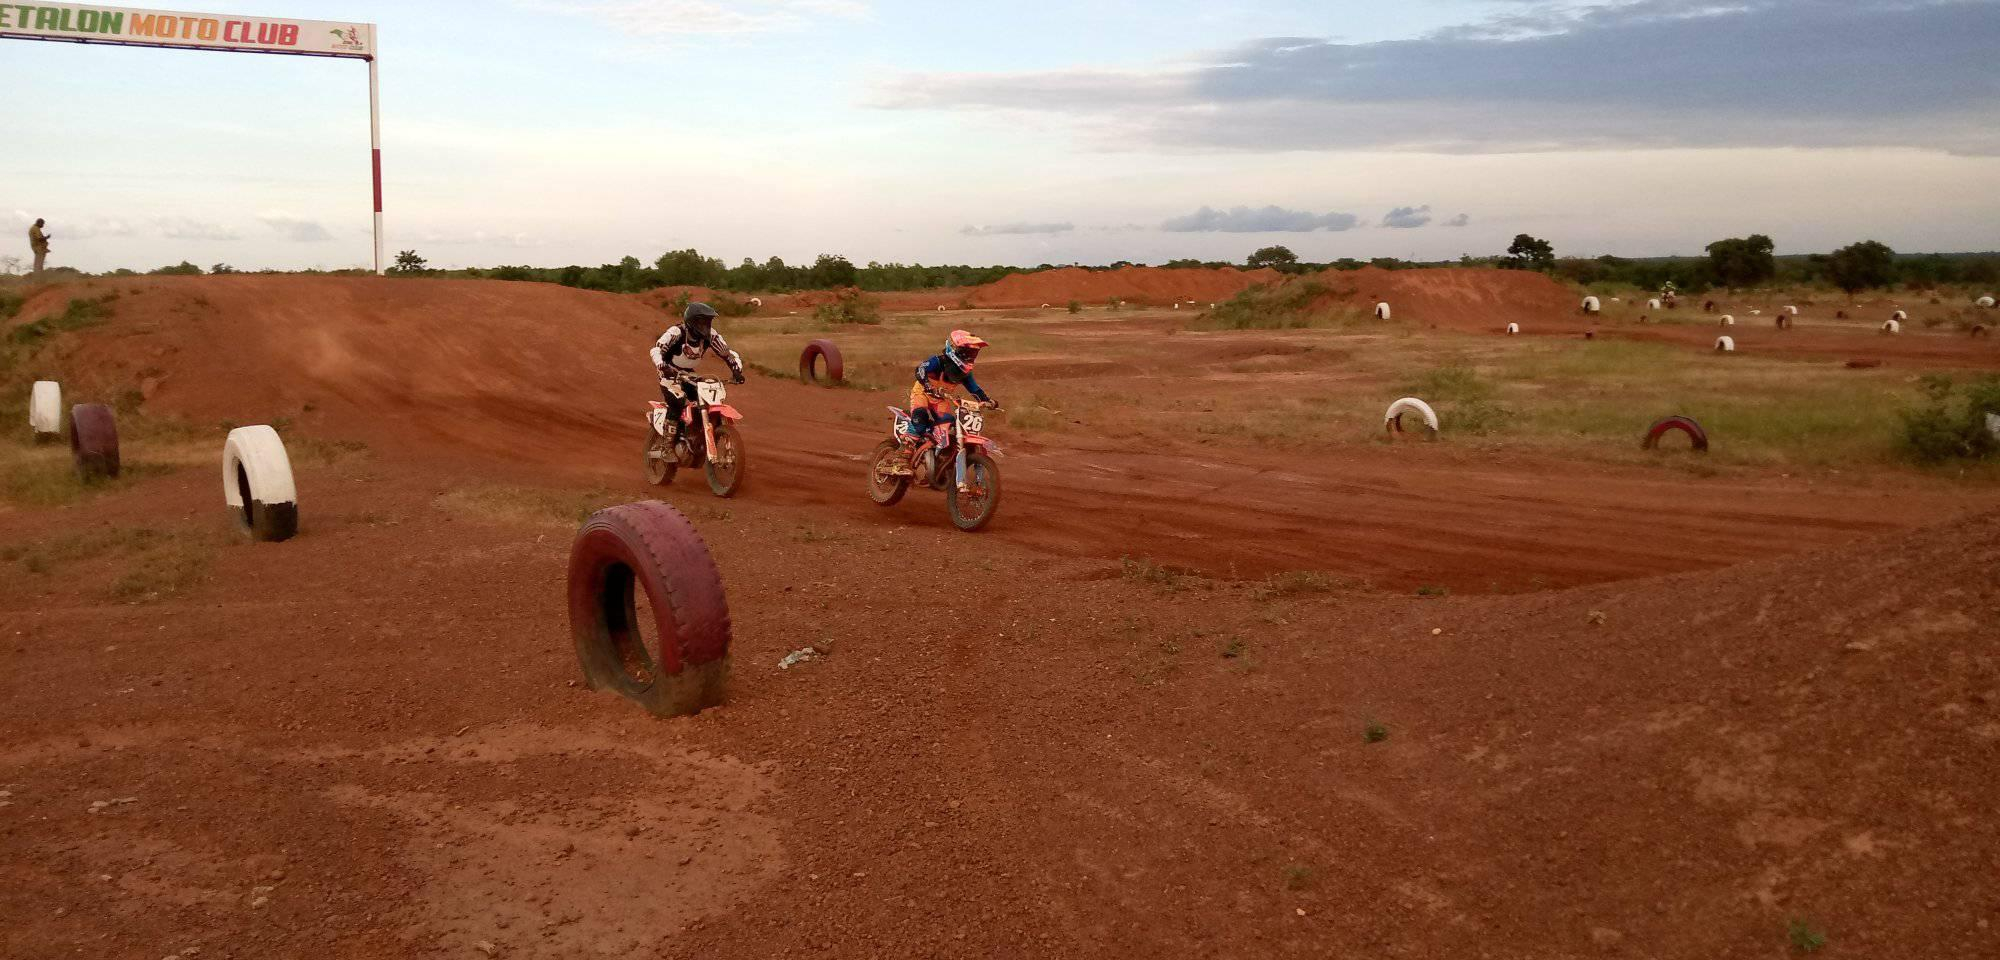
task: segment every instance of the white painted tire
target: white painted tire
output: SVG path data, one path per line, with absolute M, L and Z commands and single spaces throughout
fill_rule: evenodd
M 751 306 L 759 307 L 763 307 L 763 301 L 757 297 L 751 297 L 748 302 Z
M 1783 308 L 1782 312 L 1792 316 L 1797 316 L 1799 312 L 1798 308 L 1794 305 L 1788 305 Z
M 1408 413 L 1415 413 L 1421 415 L 1429 439 L 1435 439 L 1438 435 L 1440 426 L 1437 414 L 1425 401 L 1411 396 L 1396 401 L 1389 406 L 1385 414 L 1385 430 L 1391 434 L 1404 432 L 1401 418 Z
M 1753 316 L 1761 316 L 1761 309 L 1754 309 L 1748 312 Z
M 1719 325 L 1722 326 L 1732 326 L 1736 323 L 1732 315 L 1725 315 L 1720 318 Z
M 1906 311 L 1900 309 L 1893 312 L 1891 319 L 1895 321 L 1904 321 L 1908 319 Z
M 27 418 L 37 440 L 46 440 L 59 437 L 62 431 L 62 397 L 60 385 L 54 381 L 37 381 L 33 384 Z
M 1983 296 L 1975 301 L 1975 305 L 1982 308 L 1994 308 L 1996 304 L 1996 299 L 1992 296 Z
M 1599 298 L 1595 296 L 1587 296 L 1582 300 L 1581 309 L 1586 313 L 1598 313 L 1601 309 L 1601 304 Z
M 1515 335 L 1519 334 L 1520 330 L 1519 324 L 1510 322 L 1506 327 L 1506 333 L 1509 335 Z
M 1388 320 L 1392 319 L 1392 310 L 1390 305 L 1386 302 L 1378 302 L 1375 306 L 1374 313 L 1377 318 L 1383 320 Z
M 1715 345 L 1715 349 L 1719 352 L 1735 352 L 1735 343 L 1732 337 L 1724 335 L 1718 338 Z
M 233 429 L 226 439 L 223 460 L 223 490 L 226 504 L 239 530 L 258 541 L 275 542 L 290 539 L 298 530 L 298 508 L 296 487 L 289 459 L 281 439 L 272 426 L 256 425 Z
M 1042 309 L 1046 309 L 1050 308 L 1050 303 L 1042 303 L 1040 307 Z
M 1883 333 L 1890 334 L 1895 334 L 1900 333 L 1901 325 L 1900 321 L 1892 319 L 1885 322 L 1881 329 Z
M 1657 298 L 1647 300 L 1647 307 L 1651 310 L 1658 310 L 1662 309 L 1662 301 Z

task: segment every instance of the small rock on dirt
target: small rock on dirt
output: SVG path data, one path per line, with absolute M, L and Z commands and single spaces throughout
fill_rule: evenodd
M 786 670 L 797 664 L 821 658 L 826 653 L 815 646 L 808 646 L 795 651 L 784 657 L 778 664 L 779 669 Z
M 1601 611 L 1590 611 L 1587 616 L 1587 622 L 1593 625 L 1604 625 L 1608 619 L 1607 615 Z
M 476 951 L 488 957 L 497 957 L 499 953 L 499 949 L 497 945 L 490 941 L 478 941 L 472 946 Z

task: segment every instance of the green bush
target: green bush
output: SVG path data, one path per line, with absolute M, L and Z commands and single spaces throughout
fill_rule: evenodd
M 1253 287 L 1218 305 L 1199 320 L 1197 326 L 1208 329 L 1236 330 L 1259 329 L 1292 329 L 1323 325 L 1326 318 L 1315 316 L 1312 311 L 1313 303 L 1328 291 L 1324 285 L 1314 281 L 1302 281 L 1275 287 L 1261 286 Z
M 1921 388 L 1925 396 L 1925 405 L 1903 412 L 1903 443 L 1906 454 L 1919 462 L 1935 464 L 1955 460 L 1989 458 L 2000 452 L 2000 437 L 1996 437 L 1988 417 L 2000 417 L 2000 376 L 1986 376 L 1961 388 L 1948 377 L 1934 374 L 1923 377 Z
M 1068 312 L 1072 314 L 1079 314 L 1084 307 L 1080 301 L 1072 299 L 1068 304 Z
M 862 295 L 858 289 L 848 289 L 839 293 L 835 300 L 818 306 L 815 310 L 814 317 L 823 322 L 839 324 L 881 324 L 882 318 L 875 301 Z
M 57 333 L 90 327 L 104 322 L 110 315 L 108 304 L 117 298 L 114 293 L 95 299 L 72 299 L 63 313 L 16 327 L 9 335 L 9 339 L 15 344 L 31 344 Z
M 8 292 L 0 291 L 0 320 L 10 319 L 18 315 L 25 302 L 25 296 L 21 294 Z

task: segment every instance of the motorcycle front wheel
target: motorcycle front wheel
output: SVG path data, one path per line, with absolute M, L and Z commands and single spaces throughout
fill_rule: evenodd
M 903 454 L 900 445 L 893 439 L 884 441 L 878 445 L 870 459 L 868 493 L 873 502 L 884 507 L 893 506 L 903 498 L 910 484 L 910 477 L 888 472 Z
M 649 427 L 645 446 L 644 473 L 646 481 L 651 485 L 662 486 L 670 484 L 677 473 L 678 465 L 676 454 L 668 440 Z
M 968 450 L 965 459 L 965 475 L 950 487 L 947 494 L 950 516 L 955 526 L 964 531 L 976 531 L 986 525 L 996 513 L 1001 491 L 999 474 L 997 464 L 983 452 Z
M 714 428 L 714 449 L 708 452 L 705 468 L 709 485 L 714 495 L 725 498 L 730 497 L 740 490 L 744 481 L 747 467 L 745 449 L 739 433 L 728 422 L 720 422 Z

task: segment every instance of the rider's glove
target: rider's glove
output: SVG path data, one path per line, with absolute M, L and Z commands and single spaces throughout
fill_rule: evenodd
M 741 371 L 733 372 L 732 381 L 733 384 L 742 384 L 746 382 L 746 379 L 744 375 Z

